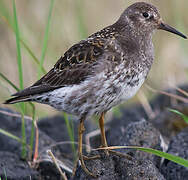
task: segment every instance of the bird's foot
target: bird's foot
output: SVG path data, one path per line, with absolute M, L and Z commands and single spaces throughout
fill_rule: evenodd
M 116 151 L 112 150 L 108 150 L 109 153 L 112 154 L 116 155 L 120 157 L 125 158 L 129 160 L 132 160 L 132 157 L 130 155 Z
M 108 149 L 104 149 L 104 152 L 106 156 L 109 156 L 110 154 L 115 155 L 120 157 L 125 158 L 129 160 L 132 160 L 132 157 L 130 155 L 116 151 Z
M 90 156 L 85 156 L 81 154 L 79 155 L 79 159 L 81 163 L 81 166 L 84 171 L 86 174 L 95 178 L 97 178 L 97 175 L 90 171 L 86 166 L 84 161 L 94 160 L 98 159 L 102 159 L 104 156 L 104 154 L 107 158 L 110 154 L 114 155 L 131 160 L 132 158 L 132 157 L 126 154 L 115 151 L 109 149 L 105 149 L 101 155 L 101 153 L 96 155 Z
M 100 155 L 88 156 L 90 157 L 86 156 L 83 155 L 83 159 L 85 160 L 89 160 L 100 159 L 102 157 Z
M 100 156 L 98 157 L 94 156 L 90 157 L 84 156 L 81 154 L 79 156 L 79 161 L 80 159 L 82 169 L 84 170 L 86 174 L 95 178 L 98 176 L 93 173 L 89 171 L 84 162 L 84 160 L 89 160 L 93 159 L 100 158 Z
M 128 159 L 129 160 L 133 159 L 132 158 L 130 155 L 116 151 L 110 149 L 109 147 L 109 150 L 107 144 L 103 145 L 101 145 L 101 148 L 105 148 L 106 149 L 101 149 L 99 150 L 103 150 L 106 156 L 109 156 L 109 154 L 117 155 L 117 156 Z

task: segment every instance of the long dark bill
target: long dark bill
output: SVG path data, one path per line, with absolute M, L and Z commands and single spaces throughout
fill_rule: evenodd
M 162 23 L 160 23 L 158 29 L 160 29 L 173 33 L 182 37 L 186 39 L 188 38 L 180 32 L 175 29 L 172 27 L 166 24 Z

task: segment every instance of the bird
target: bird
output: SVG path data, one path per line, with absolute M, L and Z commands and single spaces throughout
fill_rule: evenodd
M 164 23 L 156 7 L 151 4 L 144 2 L 136 2 L 125 9 L 116 22 L 91 35 L 87 38 L 70 47 L 58 60 L 52 69 L 39 80 L 29 87 L 12 95 L 14 97 L 5 101 L 5 104 L 14 104 L 14 103 L 31 101 L 49 105 L 61 111 L 77 116 L 79 121 L 78 134 L 78 154 L 82 169 L 89 175 L 94 176 L 96 175 L 89 171 L 85 165 L 84 160 L 84 156 L 82 152 L 82 140 L 84 129 L 84 121 L 94 115 L 100 115 L 99 120 L 99 125 L 101 133 L 101 147 L 108 147 L 104 127 L 104 119 L 106 112 L 110 110 L 113 107 L 124 102 L 133 97 L 143 84 L 150 70 L 154 60 L 154 47 L 152 41 L 152 35 L 157 30 L 165 30 L 180 36 L 186 39 L 187 37 L 172 27 Z

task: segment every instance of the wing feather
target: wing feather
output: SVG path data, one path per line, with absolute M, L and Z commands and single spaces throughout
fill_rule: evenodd
M 73 46 L 65 53 L 63 57 L 60 57 L 60 58 L 51 70 L 39 80 L 30 87 L 18 92 L 12 95 L 15 96 L 25 96 L 37 94 L 49 91 L 58 88 L 69 85 L 78 84 L 82 81 L 83 81 L 90 75 L 92 71 L 90 70 L 95 62 L 99 59 L 98 57 L 102 55 L 103 51 L 103 43 L 101 43 L 101 41 L 99 46 L 99 41 L 95 39 L 96 40 L 88 40 L 82 41 L 79 43 Z

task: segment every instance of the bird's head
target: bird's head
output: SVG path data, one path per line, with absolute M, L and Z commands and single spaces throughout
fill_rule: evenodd
M 153 33 L 154 30 L 159 29 L 171 32 L 172 33 L 176 34 L 184 38 L 186 38 L 187 37 L 175 29 L 168 25 L 163 22 L 161 17 L 157 9 L 157 8 L 150 4 L 143 2 L 137 2 L 128 7 L 123 13 L 120 18 L 119 21 L 123 21 L 126 22 L 134 33 L 136 34 L 140 34 L 147 35 L 151 33 Z

